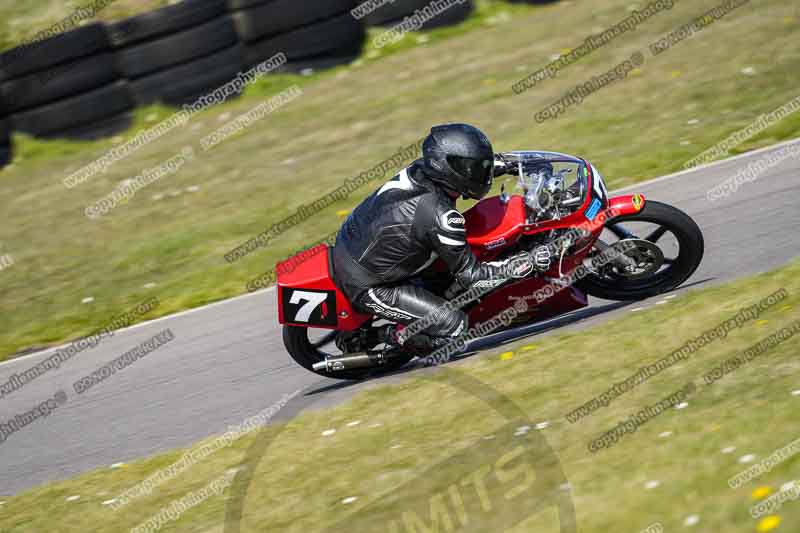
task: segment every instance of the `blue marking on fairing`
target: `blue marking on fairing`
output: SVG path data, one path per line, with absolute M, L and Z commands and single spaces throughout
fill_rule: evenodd
M 590 205 L 585 212 L 585 216 L 588 220 L 593 221 L 598 214 L 601 208 L 602 202 L 598 199 L 594 199 Z

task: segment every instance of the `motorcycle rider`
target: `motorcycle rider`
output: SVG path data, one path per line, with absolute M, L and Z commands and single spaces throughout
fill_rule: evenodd
M 461 288 L 497 286 L 511 279 L 526 276 L 534 270 L 545 271 L 551 263 L 546 247 L 536 250 L 534 260 L 527 252 L 500 262 L 482 263 L 476 259 L 466 241 L 465 217 L 454 207 L 459 196 L 480 200 L 490 191 L 494 177 L 504 174 L 508 169 L 502 158 L 496 160 L 492 146 L 485 134 L 475 127 L 467 124 L 444 124 L 432 128 L 422 147 L 422 157 L 400 172 L 356 207 L 340 228 L 333 251 L 334 276 L 337 284 L 357 309 L 406 325 L 425 317 L 432 322 L 423 332 L 411 337 L 419 348 L 434 349 L 467 330 L 467 316 L 462 310 L 444 307 L 446 300 L 412 283 L 409 279 L 431 265 L 437 257 L 442 259 Z M 382 340 L 391 344 L 402 344 L 405 339 L 390 326 Z

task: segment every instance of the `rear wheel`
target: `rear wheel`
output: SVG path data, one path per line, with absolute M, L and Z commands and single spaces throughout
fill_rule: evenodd
M 613 263 L 600 267 L 597 272 L 589 275 L 576 284 L 590 295 L 605 299 L 626 301 L 643 299 L 669 291 L 677 287 L 689 278 L 699 266 L 704 254 L 704 239 L 700 229 L 691 217 L 677 208 L 656 201 L 647 201 L 644 208 L 638 213 L 615 218 L 606 223 L 601 240 L 612 246 L 627 240 L 634 245 L 623 253 L 631 260 L 627 269 Z
M 301 366 L 307 370 L 328 378 L 351 380 L 360 380 L 394 371 L 406 365 L 413 357 L 394 358 L 384 365 L 375 368 L 355 369 L 332 372 L 314 370 L 313 364 L 321 362 L 328 356 L 342 355 L 341 351 L 336 348 L 335 341 L 339 332 L 332 330 L 311 329 L 303 327 L 284 325 L 283 330 L 283 338 L 284 344 L 291 357 Z

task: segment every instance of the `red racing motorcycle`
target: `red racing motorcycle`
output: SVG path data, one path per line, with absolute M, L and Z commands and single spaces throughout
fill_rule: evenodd
M 602 175 L 590 162 L 572 155 L 544 151 L 517 151 L 501 154 L 506 161 L 514 164 L 522 194 L 502 194 L 481 200 L 465 212 L 468 243 L 480 261 L 496 261 L 546 245 L 554 252 L 552 265 L 547 272 L 512 281 L 491 290 L 463 306 L 471 325 L 486 323 L 514 305 L 525 312 L 516 312 L 506 329 L 546 320 L 588 306 L 588 295 L 609 300 L 624 301 L 639 300 L 674 289 L 688 279 L 698 267 L 705 251 L 701 229 L 687 214 L 670 205 L 646 199 L 642 194 L 609 197 Z M 276 265 L 279 314 L 285 347 L 293 359 L 307 370 L 329 378 L 361 379 L 401 368 L 419 354 L 380 344 L 377 330 L 388 322 L 384 319 L 357 311 L 335 284 L 328 245 L 321 244 Z M 451 298 L 452 279 L 442 263 L 435 262 L 414 280 L 436 294 Z

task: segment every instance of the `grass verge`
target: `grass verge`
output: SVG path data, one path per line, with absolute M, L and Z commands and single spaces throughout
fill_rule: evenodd
M 162 531 L 222 531 L 225 505 L 240 497 L 243 501 L 242 531 L 411 531 L 405 521 L 446 532 L 448 519 L 464 531 L 559 532 L 556 511 L 551 507 L 529 512 L 545 494 L 534 490 L 541 484 L 554 490 L 559 501 L 571 496 L 580 532 L 639 531 L 658 521 L 666 531 L 683 530 L 686 521 L 699 520 L 700 530 L 736 532 L 766 531 L 779 520 L 781 531 L 795 531 L 800 523 L 800 502 L 788 502 L 765 524 L 751 518 L 747 509 L 799 476 L 800 454 L 778 464 L 768 473 L 734 491 L 726 480 L 797 439 L 798 379 L 800 337 L 793 337 L 708 387 L 701 377 L 725 360 L 800 318 L 800 261 L 774 271 L 688 294 L 639 312 L 624 315 L 595 328 L 506 345 L 482 358 L 421 372 L 400 384 L 370 388 L 337 408 L 304 413 L 287 423 L 271 426 L 214 453 L 179 476 L 117 511 L 102 504 L 179 458 L 185 450 L 159 455 L 116 470 L 105 469 L 22 493 L 0 505 L 0 528 L 4 531 L 119 531 L 138 526 L 176 499 L 202 488 L 231 468 L 243 469 L 253 480 L 246 492 L 233 487 L 163 524 Z M 574 424 L 566 421 L 565 414 L 636 372 L 644 364 L 652 363 L 779 289 L 786 289 L 788 297 L 750 321 Z M 675 392 L 690 381 L 699 387 L 683 409 L 668 409 L 608 449 L 592 455 L 586 444 L 639 410 Z M 558 480 L 547 463 L 549 446 L 554 452 L 570 486 L 548 485 Z M 460 511 L 452 494 L 454 486 L 465 503 Z M 524 418 L 531 427 L 523 436 L 517 425 Z M 459 386 L 477 379 L 481 386 Z

